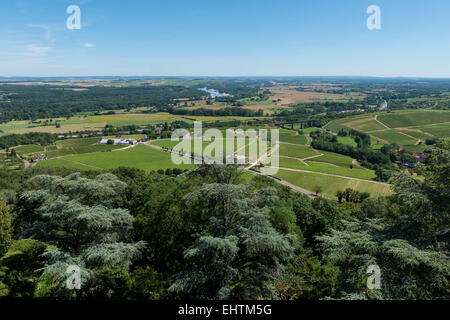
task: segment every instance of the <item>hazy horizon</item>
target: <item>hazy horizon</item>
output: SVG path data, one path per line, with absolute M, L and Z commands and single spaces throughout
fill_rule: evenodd
M 39 76 L 41 75 L 33 76 L 0 76 L 0 79 L 89 79 L 116 79 L 120 78 L 129 79 L 140 79 L 151 78 L 155 79 L 174 78 L 193 79 L 197 78 L 208 79 L 218 79 L 222 78 L 229 79 L 238 79 L 240 78 L 247 79 L 251 78 L 260 79 L 333 79 L 339 80 L 340 79 L 372 79 L 399 80 L 403 79 L 418 80 L 422 79 L 429 80 L 450 80 L 450 76 L 446 77 L 409 76 L 371 76 L 369 75 L 365 76 L 351 75 L 347 76 L 333 75 L 328 75 L 318 76 L 314 75 L 304 76 L 301 75 L 297 76 L 269 75 L 262 76 L 252 75 L 219 75 L 215 76 L 199 75 L 125 75 L 86 75 L 82 76 L 78 75 L 68 76 L 64 75 L 58 76 Z

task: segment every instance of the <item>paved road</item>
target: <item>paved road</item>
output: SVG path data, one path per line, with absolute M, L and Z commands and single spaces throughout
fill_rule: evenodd
M 29 167 L 30 165 L 30 163 L 26 160 L 22 159 L 23 163 L 24 161 L 25 169 Z
M 378 119 L 378 115 L 375 115 L 374 118 L 374 120 L 387 129 L 392 129 L 386 125 L 379 120 Z
M 24 164 L 25 169 L 29 167 L 30 166 L 30 162 L 29 162 L 21 157 L 20 155 L 16 153 L 16 157 L 20 160 L 21 160 L 25 163 Z

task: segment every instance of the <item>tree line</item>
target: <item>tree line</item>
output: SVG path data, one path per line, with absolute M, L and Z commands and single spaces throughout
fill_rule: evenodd
M 331 134 L 319 130 L 314 132 L 310 133 L 311 139 L 312 137 L 311 147 L 317 149 L 346 155 L 357 159 L 364 167 L 373 168 L 377 165 L 380 166 L 389 166 L 391 162 L 390 158 L 385 154 L 378 150 L 371 149 L 367 144 L 362 144 L 361 141 L 367 141 L 367 139 L 361 140 L 357 147 L 341 143 L 338 142 L 337 137 Z
M 2 85 L 2 91 L 10 94 L 7 101 L 0 101 L 0 118 L 3 123 L 12 120 L 33 120 L 41 118 L 62 117 L 70 117 L 77 113 L 81 112 L 124 109 L 130 110 L 137 107 L 153 107 L 163 109 L 170 104 L 173 104 L 174 99 L 200 99 L 202 94 L 197 88 L 180 86 L 156 86 L 134 87 L 91 87 L 80 90 L 76 88 L 44 85 L 40 86 L 34 86 Z
M 205 116 L 230 116 L 253 117 L 261 117 L 264 115 L 262 109 L 257 110 L 245 109 L 238 107 L 226 107 L 219 109 L 208 109 L 204 108 L 192 109 L 178 108 L 168 107 L 167 112 L 177 115 Z

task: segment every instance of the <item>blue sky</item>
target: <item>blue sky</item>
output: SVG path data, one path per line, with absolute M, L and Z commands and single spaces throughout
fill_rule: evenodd
M 294 0 L 77 0 L 0 0 L 0 76 L 97 76 L 102 75 L 145 76 L 375 76 L 450 77 L 450 1 L 446 0 Z M 67 7 L 74 4 L 81 8 L 81 30 L 66 29 Z M 374 4 L 381 8 L 381 30 L 367 30 L 367 7 Z

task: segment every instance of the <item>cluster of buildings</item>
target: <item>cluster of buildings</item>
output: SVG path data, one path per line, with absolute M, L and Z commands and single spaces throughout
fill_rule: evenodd
M 337 112 L 340 113 L 348 113 L 359 112 L 361 113 L 366 111 L 365 109 L 357 108 L 358 109 L 348 110 L 344 110 Z
M 40 155 L 36 155 L 31 158 L 31 162 L 37 162 L 42 161 L 47 159 L 46 155 L 42 154 L 38 154 Z
M 124 138 L 104 138 L 98 143 L 101 144 L 106 144 L 125 145 L 133 145 L 137 143 L 138 142 L 136 139 Z
M 403 154 L 408 154 L 415 158 L 415 162 L 414 160 L 406 160 L 402 161 L 402 165 L 406 167 L 411 168 L 415 167 L 418 163 L 423 163 L 425 162 L 426 154 L 421 152 L 406 152 L 403 150 L 402 150 L 398 153 Z
M 416 158 L 417 162 L 423 163 L 425 161 L 425 157 L 426 157 L 424 153 L 420 152 L 412 152 L 412 155 Z

